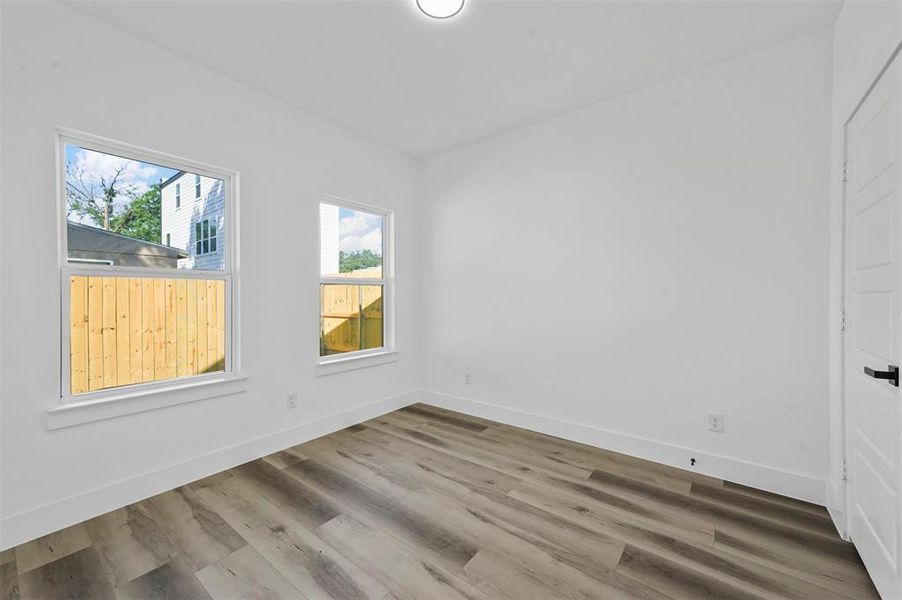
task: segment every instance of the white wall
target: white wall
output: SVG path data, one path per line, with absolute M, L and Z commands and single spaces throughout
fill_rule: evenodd
M 278 102 L 55 3 L 2 3 L 2 221 L 0 229 L 2 299 L 2 402 L 2 539 L 0 548 L 58 528 L 359 419 L 410 399 L 399 395 L 416 388 L 417 248 L 415 197 L 415 162 Z M 54 128 L 59 124 L 240 171 L 242 296 L 241 324 L 244 370 L 249 377 L 245 393 L 49 431 L 46 410 L 59 399 L 59 281 L 54 161 Z M 398 362 L 321 378 L 314 377 L 318 348 L 318 203 L 323 193 L 396 210 Z M 286 411 L 285 395 L 298 390 L 299 408 Z
M 886 63 L 902 41 L 902 3 L 897 0 L 847 0 L 837 18 L 834 30 L 834 47 L 831 178 L 830 263 L 830 430 L 831 450 L 826 502 L 842 535 L 846 536 L 846 487 L 842 479 L 842 465 L 844 454 L 843 414 L 845 409 L 842 394 L 842 338 L 837 324 L 841 321 L 843 273 L 843 223 L 842 171 L 844 140 L 844 125 L 852 115 L 855 108 Z
M 421 373 L 425 399 L 685 467 L 694 456 L 697 470 L 815 501 L 823 501 L 828 462 L 828 248 L 831 82 L 831 32 L 824 32 L 779 45 L 570 114 L 426 160 L 420 169 L 420 235 L 425 241 L 420 261 Z M 706 431 L 706 412 L 725 413 L 725 433 Z M 472 371 L 472 386 L 463 384 L 466 369 Z

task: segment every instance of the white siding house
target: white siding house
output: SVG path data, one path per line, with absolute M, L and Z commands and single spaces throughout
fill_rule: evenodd
M 320 205 L 320 215 L 321 225 L 320 229 L 321 241 L 321 273 L 325 275 L 334 275 L 339 273 L 340 210 L 339 206 L 324 203 Z
M 224 182 L 218 179 L 206 177 L 187 172 L 179 172 L 163 183 L 161 189 L 162 216 L 161 239 L 163 244 L 185 251 L 188 257 L 178 260 L 178 269 L 220 270 L 224 268 Z

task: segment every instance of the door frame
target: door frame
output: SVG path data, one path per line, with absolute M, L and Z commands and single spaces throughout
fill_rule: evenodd
M 836 413 L 840 420 L 837 426 L 830 426 L 831 463 L 836 453 L 832 450 L 837 449 L 841 464 L 831 464 L 826 483 L 825 504 L 841 537 L 846 540 L 850 540 L 848 518 L 849 496 L 846 474 L 848 461 L 849 417 L 849 404 L 846 398 L 846 333 L 845 329 L 846 299 L 846 218 L 847 189 L 845 171 L 848 150 L 847 127 L 877 83 L 892 63 L 902 51 L 902 31 L 894 27 L 885 38 L 878 53 L 873 58 L 840 110 L 836 113 L 840 118 L 834 121 L 834 127 L 838 127 L 839 151 L 834 160 L 834 168 L 831 172 L 838 189 L 831 207 L 833 218 L 831 224 L 831 302 L 830 321 L 831 363 L 830 398 L 839 405 Z

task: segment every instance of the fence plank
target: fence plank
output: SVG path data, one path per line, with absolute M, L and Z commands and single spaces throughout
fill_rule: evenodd
M 89 378 L 89 390 L 101 389 L 103 385 L 103 294 L 102 286 L 103 282 L 102 277 L 89 277 L 88 286 L 88 356 Z
M 206 373 L 208 366 L 207 320 L 207 287 L 205 281 L 197 280 L 197 287 L 197 357 L 198 373 Z
M 120 277 L 115 278 L 116 286 L 116 317 L 117 321 L 116 336 L 116 357 L 117 385 L 126 385 L 130 383 L 130 336 L 131 332 L 130 321 L 130 309 L 129 278 Z
M 187 280 L 187 309 L 186 316 L 187 320 L 186 335 L 188 370 L 189 374 L 198 374 L 197 349 L 197 280 Z
M 118 382 L 117 375 L 116 315 L 116 283 L 114 278 L 104 276 L 102 286 L 102 298 L 103 304 L 102 313 L 103 375 L 102 379 L 104 388 L 116 386 Z
M 218 370 L 217 365 L 219 357 L 218 340 L 218 334 L 216 330 L 217 319 L 216 310 L 216 287 L 215 280 L 209 280 L 206 282 L 207 288 L 207 317 L 208 315 L 207 328 L 208 362 L 207 371 L 210 372 Z
M 176 347 L 177 352 L 176 369 L 177 376 L 181 377 L 189 374 L 187 351 L 187 282 L 183 279 L 176 280 L 176 328 L 177 332 Z
M 167 370 L 166 363 L 166 319 L 165 296 L 165 280 L 161 279 L 153 279 L 153 286 L 155 323 L 154 336 L 154 380 L 162 380 L 166 379 Z
M 154 371 L 155 361 L 154 352 L 155 348 L 154 337 L 156 327 L 155 320 L 153 279 L 142 279 L 142 321 L 143 325 L 142 334 L 142 343 L 143 349 L 142 362 L 143 366 L 142 371 L 142 381 L 146 382 L 150 382 L 154 380 Z
M 70 394 L 76 394 L 88 391 L 88 278 L 83 276 L 72 276 L 70 280 Z
M 166 329 L 165 333 L 166 359 L 166 378 L 171 379 L 177 377 L 177 314 L 176 281 L 173 279 L 165 279 L 165 313 Z
M 143 287 L 141 278 L 129 278 L 128 283 L 129 292 L 128 296 L 130 317 L 130 334 L 129 345 L 130 351 L 129 382 L 133 384 L 143 382 L 143 333 L 142 306 Z
M 219 353 L 218 370 L 225 370 L 225 365 L 226 348 L 225 343 L 225 280 L 216 280 L 216 287 L 217 319 L 217 346 Z

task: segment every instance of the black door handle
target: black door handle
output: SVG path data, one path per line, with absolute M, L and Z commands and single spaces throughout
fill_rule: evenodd
M 870 367 L 864 366 L 864 372 L 865 374 L 876 379 L 885 379 L 895 387 L 899 387 L 899 367 L 897 366 L 889 365 L 887 371 L 876 371 Z

